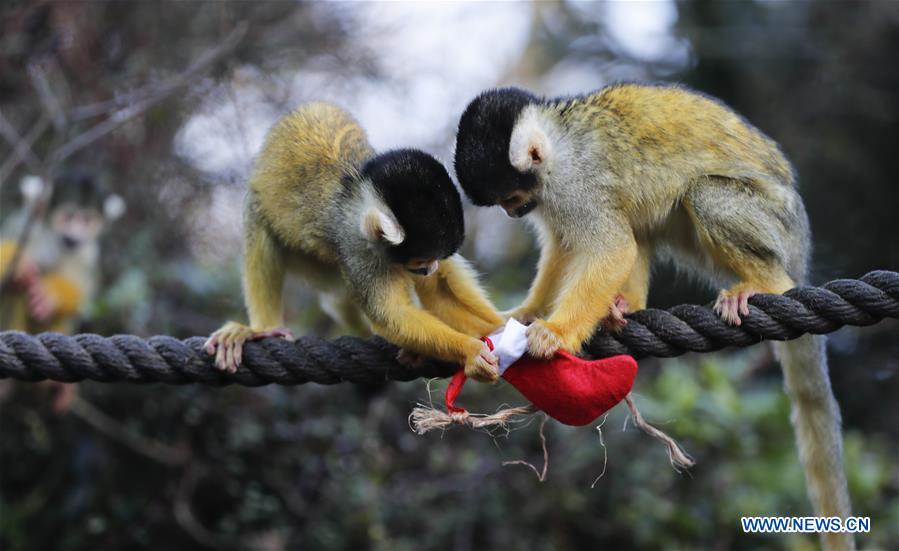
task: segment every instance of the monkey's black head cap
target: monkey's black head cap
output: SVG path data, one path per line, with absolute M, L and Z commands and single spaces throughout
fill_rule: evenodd
M 476 97 L 468 106 L 461 117 L 457 133 L 454 166 L 460 185 L 470 200 L 477 206 L 489 206 L 498 204 L 513 192 L 519 190 L 529 191 L 537 185 L 536 177 L 532 174 L 522 174 L 513 167 L 509 159 L 509 148 L 512 131 L 519 115 L 526 106 L 540 102 L 539 98 L 528 92 L 517 88 L 490 89 Z
M 62 171 L 56 176 L 50 203 L 51 209 L 66 203 L 71 203 L 83 208 L 92 208 L 102 212 L 102 205 L 108 194 L 105 187 L 96 173 L 84 167 L 78 166 L 71 166 Z
M 362 168 L 363 175 L 369 179 L 404 230 L 405 238 L 401 244 L 389 248 L 389 253 L 393 262 L 405 262 L 414 258 L 445 258 L 455 253 L 461 246 L 464 239 L 464 220 L 460 196 L 444 166 L 429 154 L 413 149 L 401 149 L 387 152 L 373 157 Z

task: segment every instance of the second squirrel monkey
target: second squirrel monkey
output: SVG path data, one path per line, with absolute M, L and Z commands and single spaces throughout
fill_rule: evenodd
M 105 229 L 124 212 L 125 204 L 122 198 L 108 192 L 96 174 L 83 168 L 67 167 L 55 176 L 50 196 L 45 198 L 44 181 L 35 175 L 23 178 L 21 188 L 25 203 L 21 211 L 12 215 L 0 235 L 0 278 L 7 278 L 6 272 L 18 255 L 14 274 L 10 274 L 8 288 L 0 287 L 0 330 L 19 330 L 35 334 L 46 331 L 70 334 L 74 332 L 82 315 L 92 305 L 100 274 L 100 240 Z M 23 250 L 19 251 L 17 239 L 22 230 L 29 209 L 45 209 L 46 213 L 35 220 Z
M 480 338 L 504 322 L 478 284 L 473 272 L 457 252 L 464 238 L 463 212 L 460 197 L 443 165 L 425 152 L 407 149 L 375 155 L 361 126 L 343 110 L 328 103 L 311 103 L 290 113 L 272 128 L 259 155 L 249 186 L 245 215 L 244 295 L 251 325 L 229 322 L 210 337 L 205 347 L 221 370 L 235 371 L 240 364 L 244 341 L 269 336 L 292 337 L 283 326 L 282 289 L 286 271 L 295 272 L 321 291 L 344 297 L 334 308 L 359 333 L 369 327 L 407 352 L 464 365 L 466 374 L 482 382 L 496 379 L 496 359 Z
M 809 222 L 796 188 L 793 170 L 776 143 L 720 102 L 677 86 L 620 84 L 578 97 L 551 99 L 513 88 L 486 91 L 471 102 L 460 119 L 454 164 L 462 189 L 477 206 L 501 205 L 511 217 L 528 216 L 539 231 L 543 245 L 537 276 L 524 303 L 512 314 L 521 320 L 535 320 L 528 329 L 529 353 L 539 357 L 550 357 L 559 347 L 577 353 L 605 316 L 621 317 L 623 307 L 646 308 L 651 258 L 657 253 L 672 257 L 678 264 L 715 283 L 732 285 L 717 296 L 716 311 L 733 325 L 748 313 L 747 298 L 756 293 L 781 293 L 805 281 L 810 248 Z M 823 338 L 809 336 L 776 346 L 784 369 L 786 387 L 793 405 L 793 420 L 811 498 L 819 515 L 848 517 L 850 509 L 842 462 L 839 410 L 830 389 Z M 824 541 L 833 549 L 853 546 L 850 534 L 827 534 Z

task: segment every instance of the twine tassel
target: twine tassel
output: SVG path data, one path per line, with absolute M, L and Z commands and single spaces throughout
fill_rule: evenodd
M 645 420 L 638 410 L 631 397 L 631 393 L 625 397 L 625 401 L 629 409 L 635 425 L 649 435 L 660 441 L 666 446 L 670 462 L 675 470 L 687 469 L 695 465 L 695 461 L 687 454 L 683 450 L 675 440 L 662 431 L 651 425 Z
M 538 411 L 531 405 L 502 409 L 492 414 L 474 414 L 463 410 L 459 412 L 446 412 L 420 403 L 410 414 L 409 421 L 411 429 L 420 435 L 436 429 L 445 430 L 455 425 L 466 426 L 475 429 L 500 429 L 507 430 L 511 423 L 518 421 L 520 417 L 533 414 Z

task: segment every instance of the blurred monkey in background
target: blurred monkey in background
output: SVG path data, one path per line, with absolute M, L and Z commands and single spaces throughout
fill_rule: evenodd
M 48 331 L 71 333 L 75 330 L 79 317 L 92 302 L 98 281 L 99 239 L 105 226 L 124 212 L 125 204 L 120 196 L 107 193 L 94 173 L 80 168 L 65 169 L 55 180 L 47 198 L 43 181 L 37 176 L 26 176 L 21 183 L 24 204 L 20 211 L 10 216 L 0 238 L 0 275 L 5 284 L 0 290 L 0 330 L 17 330 L 33 333 Z M 20 252 L 18 241 L 31 208 L 44 213 L 36 219 Z

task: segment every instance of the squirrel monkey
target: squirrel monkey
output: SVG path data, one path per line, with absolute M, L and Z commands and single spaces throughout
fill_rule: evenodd
M 537 229 L 542 246 L 537 275 L 523 304 L 511 314 L 522 321 L 534 320 L 528 331 L 529 352 L 547 358 L 560 348 L 577 353 L 607 315 L 622 320 L 623 311 L 646 307 L 651 260 L 657 252 L 712 282 L 732 285 L 719 293 L 714 310 L 735 326 L 748 311 L 747 299 L 755 293 L 781 293 L 805 281 L 810 248 L 809 222 L 795 183 L 793 170 L 777 144 L 719 101 L 677 86 L 620 84 L 578 97 L 548 99 L 514 88 L 490 90 L 473 99 L 460 118 L 454 164 L 461 187 L 477 206 L 501 205 L 510 217 L 527 217 Z M 823 338 L 810 336 L 777 346 L 793 408 L 793 420 L 811 497 L 819 515 L 847 517 L 851 510 L 843 471 L 839 413 L 828 379 Z M 827 534 L 827 544 L 833 548 L 853 545 L 849 535 Z
M 250 325 L 231 322 L 212 334 L 205 346 L 221 370 L 235 371 L 240 364 L 244 341 L 270 336 L 293 338 L 283 326 L 282 289 L 286 271 L 294 272 L 321 291 L 341 298 L 333 308 L 360 334 L 372 330 L 402 347 L 406 356 L 422 355 L 463 365 L 467 375 L 484 382 L 496 379 L 496 359 L 480 338 L 504 322 L 478 285 L 473 271 L 456 252 L 465 238 L 461 198 L 443 165 L 423 151 L 404 149 L 375 155 L 361 126 L 345 111 L 328 103 L 313 103 L 298 108 L 275 125 L 269 133 L 250 181 L 245 213 L 244 294 Z
M 90 305 L 97 285 L 99 257 L 99 239 L 105 226 L 124 212 L 124 202 L 118 195 L 108 194 L 94 175 L 85 169 L 69 168 L 56 177 L 45 215 L 36 221 L 20 254 L 7 288 L 0 289 L 0 328 L 37 333 L 44 331 L 73 333 L 79 315 L 86 305 Z M 40 208 L 44 192 L 41 178 L 30 176 L 22 179 L 21 190 L 25 200 L 25 206 L 19 216 L 13 215 L 9 221 L 0 244 L 0 277 L 4 277 L 17 255 L 17 239 L 28 208 Z

